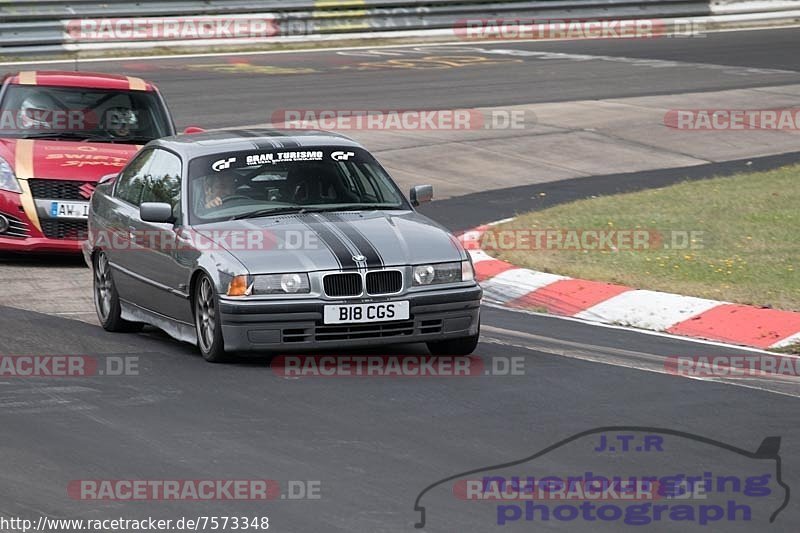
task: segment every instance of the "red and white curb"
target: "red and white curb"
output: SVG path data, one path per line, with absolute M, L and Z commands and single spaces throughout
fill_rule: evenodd
M 513 309 L 544 310 L 550 314 L 577 318 L 600 323 L 626 326 L 684 336 L 764 349 L 784 347 L 800 341 L 800 313 L 763 308 L 634 288 L 601 282 L 583 280 L 521 268 L 492 257 L 479 248 L 481 236 L 491 226 L 505 221 L 500 221 L 462 233 L 458 238 L 472 258 L 478 279 L 484 290 L 485 299 L 492 303 Z

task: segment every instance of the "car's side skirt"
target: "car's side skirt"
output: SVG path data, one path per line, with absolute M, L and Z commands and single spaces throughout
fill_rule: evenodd
M 197 341 L 196 334 L 196 330 L 195 325 L 176 320 L 150 310 L 145 309 L 135 304 L 121 299 L 121 315 L 123 319 L 128 321 L 145 323 L 158 328 L 162 330 L 174 339 L 196 345 Z

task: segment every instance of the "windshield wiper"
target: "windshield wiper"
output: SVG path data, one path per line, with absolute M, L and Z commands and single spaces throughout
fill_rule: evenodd
M 74 139 L 113 142 L 117 142 L 117 139 L 97 134 L 76 132 L 72 131 L 66 131 L 62 132 L 49 132 L 32 134 L 26 135 L 25 138 L 32 139 L 59 139 L 63 138 L 68 139 Z
M 272 208 L 259 210 L 246 213 L 232 217 L 231 220 L 238 220 L 250 218 L 254 218 L 284 214 L 302 214 L 312 212 L 318 212 L 321 210 L 319 209 L 307 206 L 288 206 L 286 207 Z
M 263 209 L 235 216 L 230 220 L 236 220 L 283 214 L 299 214 L 341 211 L 364 210 L 402 210 L 402 206 L 375 204 L 341 204 L 333 206 L 290 206 L 278 208 Z
M 148 137 L 121 137 L 117 138 L 101 134 L 93 133 L 68 131 L 62 132 L 47 132 L 30 134 L 25 136 L 25 138 L 34 139 L 78 139 L 84 141 L 89 141 L 115 143 L 146 144 L 152 139 Z
M 154 138 L 150 137 L 146 137 L 132 137 L 122 138 L 116 139 L 116 141 L 125 143 L 146 144 L 150 142 Z
M 402 206 L 391 204 L 342 204 L 335 207 L 324 208 L 326 209 L 324 210 L 335 211 L 370 210 L 405 210 Z

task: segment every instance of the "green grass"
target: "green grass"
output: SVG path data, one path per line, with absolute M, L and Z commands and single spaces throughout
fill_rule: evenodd
M 492 255 L 520 266 L 575 277 L 753 305 L 800 311 L 800 164 L 771 171 L 683 183 L 665 188 L 584 200 L 522 215 L 513 221 L 498 227 L 499 231 L 510 229 L 643 229 L 663 232 L 702 232 L 691 249 L 627 249 L 618 251 L 532 250 L 489 250 Z
M 795 354 L 800 355 L 800 343 L 793 343 L 785 347 L 779 348 L 773 348 L 769 350 L 779 353 L 786 354 Z

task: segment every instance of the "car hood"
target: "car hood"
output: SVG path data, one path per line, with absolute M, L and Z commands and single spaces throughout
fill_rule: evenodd
M 413 211 L 369 211 L 354 212 L 320 213 L 267 217 L 196 226 L 194 230 L 229 251 L 253 274 L 349 269 L 365 266 L 375 268 L 413 264 L 459 261 L 467 258 L 463 249 L 448 231 L 427 218 Z
M 137 145 L 25 139 L 0 139 L 0 156 L 6 159 L 21 179 L 59 179 L 89 181 L 95 181 L 105 175 L 120 172 L 130 159 L 142 147 Z

